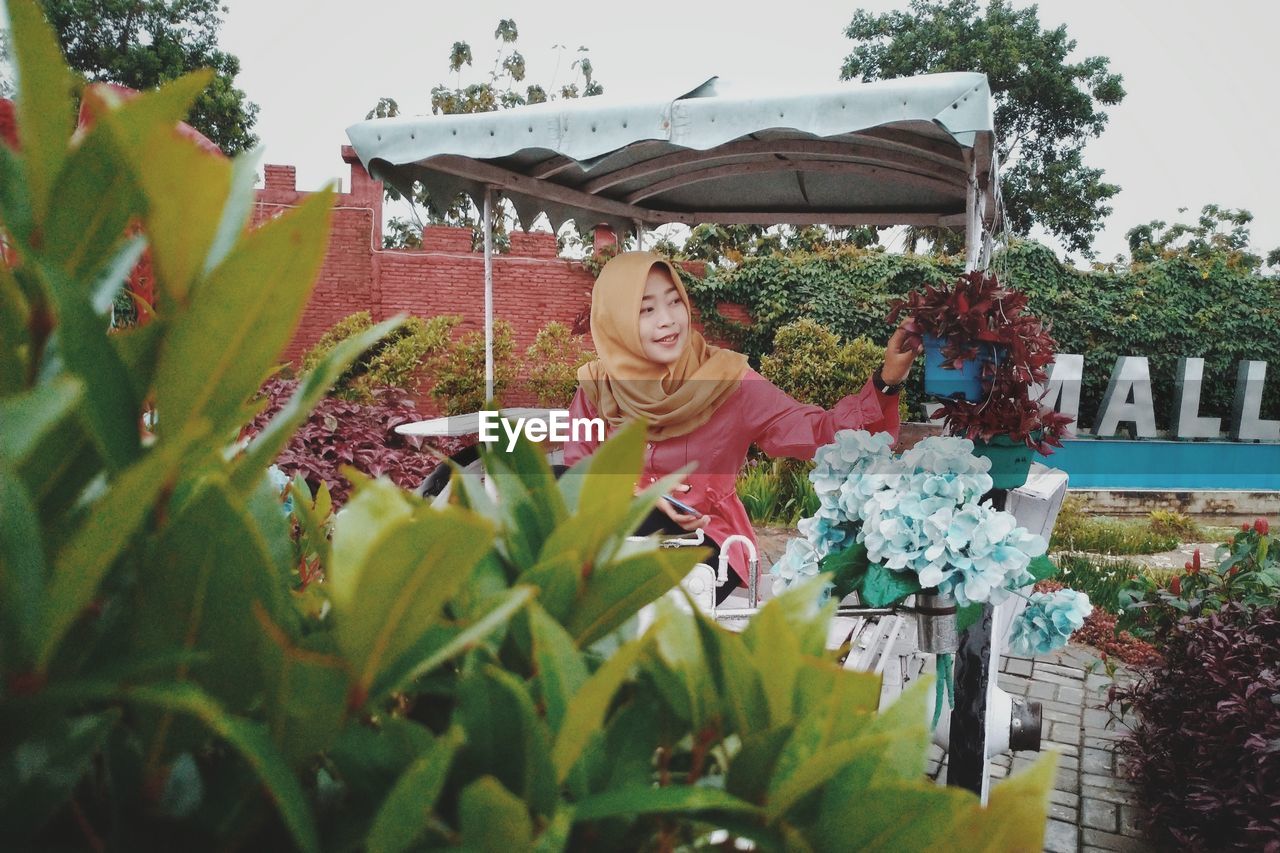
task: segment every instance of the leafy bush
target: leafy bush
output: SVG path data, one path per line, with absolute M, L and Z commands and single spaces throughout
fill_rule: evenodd
M 338 398 L 373 404 L 380 389 L 391 388 L 413 390 L 422 371 L 451 346 L 451 331 L 462 321 L 458 315 L 441 315 L 427 320 L 411 317 L 353 363 L 335 385 L 333 395 Z M 331 327 L 302 358 L 302 369 L 304 373 L 310 370 L 339 343 L 372 327 L 371 315 L 366 311 L 352 314 Z
M 1177 537 L 1180 542 L 1196 542 L 1203 541 L 1205 533 L 1198 523 L 1188 516 L 1175 510 L 1168 510 L 1156 509 L 1149 514 L 1148 525 L 1156 535 Z
M 1054 559 L 1059 567 L 1058 579 L 1068 587 L 1088 594 L 1091 602 L 1098 607 L 1117 614 L 1121 608 L 1119 601 L 1120 592 L 1136 578 L 1146 577 L 1147 568 L 1131 561 L 1079 554 L 1057 554 Z
M 453 438 L 421 438 L 399 435 L 394 427 L 423 419 L 409 403 L 385 388 L 374 395 L 375 403 L 361 403 L 327 397 L 317 404 L 274 461 L 290 478 L 300 475 L 313 491 L 323 483 L 331 494 L 335 508 L 341 508 L 351 491 L 351 484 L 342 471 L 348 466 L 369 478 L 385 476 L 402 488 L 415 489 L 438 464 L 440 456 L 451 456 L 467 446 L 469 439 Z M 298 381 L 272 379 L 264 385 L 260 395 L 268 400 L 268 407 L 246 426 L 244 434 L 250 438 L 263 430 L 296 392 Z
M 431 394 L 446 416 L 478 411 L 485 407 L 485 340 L 483 331 L 470 331 L 429 362 L 429 368 L 434 378 Z M 500 404 L 503 393 L 516 376 L 517 368 L 513 361 L 514 339 L 512 325 L 506 321 L 499 319 L 494 321 L 493 336 L 494 383 L 493 388 L 495 400 Z
M 561 408 L 567 407 L 577 388 L 577 368 L 596 357 L 590 350 L 585 349 L 583 336 L 573 335 L 570 329 L 563 324 L 554 321 L 539 330 L 534 340 L 524 353 L 529 388 L 536 394 L 539 406 Z
M 1259 517 L 1252 526 L 1245 524 L 1228 545 L 1218 546 L 1216 565 L 1203 563 L 1198 548 L 1186 564 L 1184 574 L 1172 576 L 1166 584 L 1148 576 L 1135 578 L 1121 591 L 1119 600 L 1123 611 L 1122 625 L 1138 635 L 1161 634 L 1183 616 L 1195 617 L 1217 611 L 1231 602 L 1250 609 L 1280 603 L 1280 556 L 1271 550 L 1268 520 Z
M 1114 690 L 1114 701 L 1137 712 L 1137 725 L 1121 745 L 1127 757 L 1126 767 L 1147 810 L 1147 829 L 1158 848 L 1196 850 L 1272 850 L 1280 847 L 1280 702 L 1280 614 L 1274 606 L 1255 610 L 1231 604 L 1215 614 L 1174 625 L 1162 644 L 1164 664 L 1140 673 L 1134 686 Z
M 863 337 L 844 343 L 837 334 L 809 319 L 805 318 L 779 328 L 771 351 L 760 359 L 760 373 L 796 400 L 829 409 L 845 396 L 858 392 L 884 360 L 884 348 Z M 909 411 L 905 399 L 899 399 L 900 416 L 905 420 Z
M 800 518 L 813 515 L 818 510 L 819 500 L 807 476 L 814 463 L 788 459 L 757 458 L 748 461 L 736 482 L 737 493 L 753 523 L 794 526 Z
M 455 506 L 431 507 L 383 479 L 361 482 L 325 538 L 324 497 L 291 493 L 301 535 L 297 547 L 268 466 L 331 383 L 395 323 L 382 324 L 337 346 L 241 453 L 226 446 L 253 411 L 247 404 L 287 342 L 324 255 L 331 193 L 319 193 L 246 235 L 254 164 L 212 159 L 171 130 L 210 77 L 197 73 L 117 108 L 88 88 L 99 123 L 71 145 L 71 80 L 34 0 L 9 0 L 18 70 L 21 155 L 0 144 L 0 219 L 18 263 L 0 267 L 0 416 L 0 721 L 0 834 L 7 848 L 321 850 L 436 848 L 586 850 L 701 846 L 719 826 L 764 848 L 940 847 L 962 837 L 1005 849 L 1041 847 L 1053 757 L 994 788 L 987 809 L 973 795 L 926 781 L 926 679 L 878 715 L 879 677 L 841 669 L 823 649 L 832 606 L 817 607 L 818 584 L 776 598 L 740 635 L 668 606 L 648 633 L 631 641 L 623 629 L 639 607 L 676 585 L 700 555 L 625 540 L 671 480 L 633 496 L 633 478 L 600 474 L 640 470 L 644 426 L 623 431 L 559 482 L 529 443 L 486 459 L 501 502 L 462 476 Z M 114 292 L 142 245 L 121 236 L 130 220 L 141 220 L 157 266 L 158 318 L 143 328 L 108 336 L 106 306 L 93 294 Z M 140 440 L 142 401 L 153 396 L 161 416 L 153 442 Z

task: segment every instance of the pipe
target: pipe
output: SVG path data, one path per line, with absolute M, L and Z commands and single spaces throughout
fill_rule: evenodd
M 484 324 L 485 346 L 485 405 L 489 405 L 494 396 L 494 365 L 493 270 L 493 187 L 486 186 L 483 199 L 484 241 Z
M 748 597 L 749 607 L 753 610 L 758 607 L 759 600 L 758 591 L 758 554 L 755 544 L 749 537 L 739 534 L 732 534 L 725 539 L 721 546 L 718 564 L 718 584 L 722 585 L 728 582 L 729 550 L 733 544 L 740 543 L 747 552 L 749 562 L 748 583 Z

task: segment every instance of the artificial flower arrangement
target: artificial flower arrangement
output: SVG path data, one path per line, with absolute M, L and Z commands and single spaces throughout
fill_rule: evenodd
M 1043 322 L 1027 311 L 1027 295 L 1003 287 L 993 273 L 977 271 L 965 274 L 949 285 L 928 286 L 893 304 L 888 319 L 893 324 L 906 312 L 907 345 L 926 346 L 926 392 L 933 366 L 947 368 L 933 371 L 934 375 L 967 370 L 971 383 L 941 381 L 941 407 L 931 417 L 942 420 L 948 434 L 974 440 L 978 454 L 996 459 L 995 486 L 1012 489 L 1024 483 L 1033 451 L 1048 457 L 1068 434 L 1072 419 L 1041 404 L 1042 393 L 1033 395 L 1033 386 L 1046 387 L 1047 369 L 1053 360 L 1057 345 Z M 930 347 L 941 353 L 930 358 Z M 946 392 L 953 388 L 964 389 L 952 394 Z
M 900 455 L 893 454 L 889 434 L 847 430 L 836 433 L 835 442 L 818 450 L 810 477 L 821 504 L 816 514 L 798 523 L 802 537 L 790 540 L 781 559 L 771 569 L 775 595 L 806 577 L 831 572 L 830 594 L 840 599 L 856 591 L 862 604 L 874 607 L 891 606 L 916 593 L 933 592 L 956 599 L 960 628 L 976 618 L 983 603 L 997 604 L 1056 570 L 1046 556 L 1046 540 L 1018 526 L 1013 515 L 979 501 L 992 487 L 989 459 L 973 455 L 973 442 L 959 437 L 929 437 Z M 1034 593 L 1013 631 L 1014 652 L 1026 655 L 1039 654 L 1063 645 L 1072 632 L 1081 626 L 1091 607 L 1086 596 L 1068 589 L 1053 593 Z

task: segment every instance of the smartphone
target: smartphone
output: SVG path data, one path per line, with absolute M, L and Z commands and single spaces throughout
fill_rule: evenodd
M 699 516 L 703 515 L 700 511 L 688 505 L 669 495 L 663 495 L 663 499 L 665 500 L 682 513 L 688 515 Z

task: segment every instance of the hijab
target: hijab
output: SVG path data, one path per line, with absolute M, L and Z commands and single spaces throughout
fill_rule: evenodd
M 604 266 L 592 293 L 591 333 L 599 358 L 582 366 L 577 373 L 581 389 L 612 430 L 626 421 L 643 418 L 649 423 L 649 436 L 655 441 L 688 434 L 707 422 L 718 408 L 738 387 L 748 366 L 745 355 L 707 344 L 702 335 L 692 328 L 692 308 L 677 270 L 668 260 L 652 252 L 630 252 L 617 255 Z M 690 317 L 686 345 L 678 359 L 668 365 L 652 361 L 643 353 L 639 330 L 640 309 L 648 275 L 654 267 L 665 267 Z

